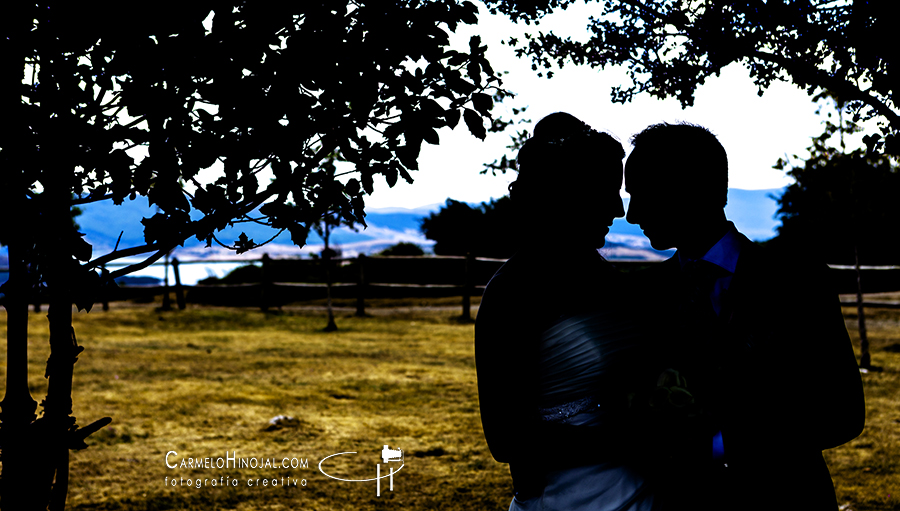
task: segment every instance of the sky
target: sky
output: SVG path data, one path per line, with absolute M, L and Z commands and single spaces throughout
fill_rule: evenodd
M 659 122 L 687 121 L 705 126 L 718 136 L 730 157 L 729 187 L 747 189 L 782 188 L 791 182 L 784 172 L 771 168 L 780 157 L 795 155 L 803 159 L 811 138 L 823 132 L 823 117 L 816 115 L 818 107 L 806 92 L 789 83 L 776 82 L 760 97 L 746 69 L 736 64 L 725 68 L 719 77 L 712 77 L 696 91 L 694 106 L 684 110 L 675 99 L 659 100 L 642 94 L 632 102 L 624 105 L 611 103 L 610 91 L 613 86 L 628 82 L 625 70 L 620 68 L 601 71 L 585 67 L 568 66 L 554 72 L 553 79 L 539 78 L 531 68 L 530 60 L 517 59 L 511 47 L 499 44 L 510 37 L 540 30 L 576 37 L 586 36 L 588 16 L 598 14 L 603 4 L 593 1 L 589 5 L 576 4 L 541 21 L 540 27 L 513 24 L 504 16 L 491 16 L 482 5 L 478 26 L 461 25 L 451 41 L 466 50 L 469 37 L 477 33 L 488 47 L 488 59 L 495 71 L 507 71 L 503 85 L 518 96 L 495 107 L 495 113 L 508 116 L 512 107 L 529 106 L 525 116 L 535 122 L 551 112 L 564 111 L 575 115 L 596 129 L 613 133 L 630 150 L 627 140 L 648 125 Z M 509 183 L 515 179 L 514 174 L 480 175 L 484 163 L 493 161 L 505 153 L 509 134 L 491 134 L 482 142 L 470 134 L 461 121 L 456 128 L 439 130 L 440 145 L 424 144 L 419 161 L 420 170 L 412 174 L 415 181 L 411 186 L 401 180 L 393 189 L 377 178 L 374 193 L 365 200 L 369 208 L 401 207 L 410 209 L 443 202 L 448 198 L 470 202 L 480 202 L 505 195 Z

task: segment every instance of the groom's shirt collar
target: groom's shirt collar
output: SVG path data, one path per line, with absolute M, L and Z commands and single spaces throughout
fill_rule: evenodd
M 729 230 L 699 259 L 709 262 L 718 266 L 726 271 L 730 274 L 734 274 L 736 269 L 738 258 L 740 251 L 740 236 L 732 222 L 729 222 Z M 679 263 L 682 268 L 691 260 L 683 256 L 680 251 L 676 251 L 676 256 Z
M 741 236 L 735 228 L 733 223 L 729 222 L 729 229 L 718 242 L 711 247 L 700 259 L 713 264 L 721 268 L 727 273 L 717 278 L 710 293 L 711 304 L 717 316 L 723 310 L 723 298 L 729 288 L 733 278 L 736 268 L 741 246 Z M 676 257 L 682 268 L 691 260 L 685 257 L 678 251 Z

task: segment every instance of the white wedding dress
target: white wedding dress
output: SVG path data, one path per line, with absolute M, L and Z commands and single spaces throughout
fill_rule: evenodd
M 634 365 L 628 361 L 641 356 L 641 338 L 637 330 L 639 318 L 634 318 L 628 311 L 607 309 L 601 312 L 562 319 L 543 333 L 540 346 L 538 372 L 540 393 L 539 403 L 542 420 L 580 426 L 599 425 L 613 413 L 624 413 L 627 401 L 625 389 L 608 387 L 622 381 L 617 376 Z M 514 497 L 509 509 L 513 511 L 560 510 L 635 511 L 657 511 L 659 507 L 643 478 L 631 468 L 615 462 L 599 462 L 594 464 L 552 471 L 547 474 L 545 487 L 541 495 L 523 500 Z M 535 446 L 535 462 L 554 456 L 553 445 Z M 609 442 L 621 441 L 610 437 Z

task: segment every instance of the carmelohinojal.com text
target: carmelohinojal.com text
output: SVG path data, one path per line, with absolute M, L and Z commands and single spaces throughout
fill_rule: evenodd
M 308 469 L 308 459 L 295 457 L 273 458 L 238 458 L 234 450 L 230 456 L 226 450 L 225 457 L 209 458 L 182 458 L 180 462 L 170 459 L 178 455 L 176 451 L 167 451 L 165 459 L 166 466 L 170 469 L 276 469 Z M 289 477 L 252 477 L 245 480 L 229 476 L 221 476 L 217 478 L 179 477 L 170 477 L 166 476 L 165 486 L 183 486 L 196 488 L 205 487 L 236 487 L 242 485 L 264 487 L 289 487 L 306 486 L 306 479 L 300 479 Z

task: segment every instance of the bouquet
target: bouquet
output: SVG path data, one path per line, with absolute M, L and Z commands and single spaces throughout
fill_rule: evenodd
M 669 473 L 673 463 L 683 468 L 703 462 L 709 457 L 710 441 L 712 437 L 708 423 L 709 419 L 691 389 L 688 380 L 681 371 L 668 367 L 658 375 L 655 386 L 649 386 L 641 391 L 629 393 L 629 410 L 633 433 L 637 435 L 637 443 L 640 447 L 638 454 L 646 468 L 656 471 L 663 469 L 664 473 Z

